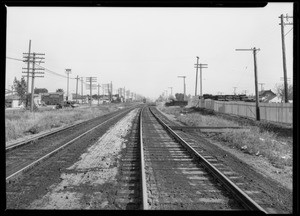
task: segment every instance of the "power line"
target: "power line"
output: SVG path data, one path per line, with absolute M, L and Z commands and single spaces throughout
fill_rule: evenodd
M 60 74 L 59 73 L 49 69 L 36 63 L 33 64 L 38 68 L 36 69 L 40 68 L 44 69 L 44 71 L 49 73 L 50 74 L 55 75 L 60 77 L 65 78 L 67 79 L 68 77 L 64 75 Z M 18 61 L 24 62 L 24 60 L 22 59 L 20 59 L 6 56 L 8 57 L 5 58 Z M 84 81 L 83 78 L 85 77 L 80 77 L 82 78 L 81 83 L 84 84 L 89 84 L 89 83 Z M 71 79 L 75 80 L 78 78 L 69 77 L 69 79 Z
M 293 28 L 293 27 L 284 35 L 285 37 Z
M 46 69 L 44 70 L 50 73 L 64 78 L 68 78 L 68 77 L 53 71 L 47 68 L 35 63 L 35 66 L 40 67 L 44 69 Z M 25 62 L 24 61 L 24 60 L 16 58 L 9 57 L 5 57 L 9 59 Z M 76 78 L 69 77 L 69 79 L 73 79 L 75 80 Z M 85 81 L 84 83 L 86 84 Z
M 6 58 L 14 60 L 20 61 L 24 62 L 22 61 L 24 60 L 15 58 L 10 57 L 6 57 Z

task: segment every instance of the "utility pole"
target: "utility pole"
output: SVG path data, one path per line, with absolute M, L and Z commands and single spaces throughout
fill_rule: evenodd
M 29 49 L 27 59 L 27 95 L 29 92 L 29 80 L 30 66 L 30 57 L 31 53 L 30 55 L 31 49 L 31 40 L 29 40 Z
M 282 47 L 283 64 L 284 80 L 284 97 L 285 103 L 288 103 L 288 91 L 287 74 L 286 62 L 285 45 L 285 41 L 284 26 L 287 25 L 293 25 L 293 23 L 285 23 L 283 18 L 286 18 L 286 21 L 288 21 L 288 18 L 294 18 L 291 16 L 286 15 L 285 17 L 283 16 L 285 15 L 281 14 L 280 18 L 279 16 L 281 22 L 278 24 L 281 25 L 281 29 Z
M 186 87 L 185 80 L 186 76 L 178 76 L 178 78 L 183 78 L 184 94 L 184 99 L 182 100 L 185 100 L 186 91 Z
M 208 68 L 207 65 L 208 64 L 199 64 L 195 65 L 197 67 L 195 68 L 200 68 L 200 96 L 202 96 L 202 68 Z
M 83 101 L 83 77 L 81 77 L 81 97 Z
M 167 87 L 171 89 L 171 97 L 172 95 L 172 91 L 173 87 Z
M 67 73 L 67 90 L 66 101 L 68 101 L 69 91 L 69 74 L 71 73 L 71 69 L 65 69 L 65 73 Z
M 75 77 L 76 81 L 76 104 L 78 101 L 78 81 L 79 79 L 78 74 L 76 79 Z
M 97 82 L 97 77 L 86 77 L 86 82 L 87 82 L 91 83 L 89 84 L 90 94 L 90 108 L 92 105 L 92 88 L 94 87 L 92 83 L 95 82 Z
M 238 87 L 233 87 L 234 89 L 234 95 L 236 95 L 236 88 Z
M 266 83 L 258 83 L 261 87 L 261 91 L 265 90 L 263 88 L 263 85 Z
M 198 74 L 198 70 L 199 66 L 198 68 L 199 62 L 199 58 L 200 57 L 196 56 L 197 60 L 196 69 L 196 77 L 195 90 L 195 96 L 197 96 L 197 88 Z
M 30 68 L 21 68 L 24 69 L 28 70 L 26 71 L 22 71 L 22 73 L 27 73 L 27 76 L 32 77 L 31 88 L 31 96 L 30 111 L 33 112 L 34 104 L 34 78 L 37 77 L 43 77 L 45 76 L 37 75 L 35 74 L 43 74 L 45 73 L 41 71 L 45 69 L 43 68 L 35 68 L 36 62 L 37 59 L 39 62 L 40 63 L 44 63 L 44 61 L 41 61 L 45 58 L 43 57 L 38 57 L 41 55 L 46 55 L 42 53 L 38 53 L 32 52 L 34 53 L 22 53 L 25 55 L 29 55 L 24 57 L 28 59 L 27 61 L 30 62 L 32 62 L 32 72 L 30 72 L 29 71 Z M 31 76 L 29 74 L 31 73 Z
M 112 102 L 113 89 L 112 80 L 110 86 L 111 87 L 110 96 L 110 101 Z
M 99 89 L 101 85 L 98 83 L 97 88 L 98 86 L 98 107 L 99 105 L 99 100 L 100 94 L 99 93 Z
M 249 49 L 236 49 L 236 51 L 251 51 L 253 52 L 254 62 L 254 67 L 255 83 L 255 87 L 256 103 L 256 120 L 260 121 L 260 117 L 259 102 L 258 86 L 257 73 L 257 69 L 256 52 L 261 50 L 258 47 L 258 49 L 254 47 L 255 48 Z
M 124 89 L 124 102 L 126 102 L 126 95 L 125 86 Z

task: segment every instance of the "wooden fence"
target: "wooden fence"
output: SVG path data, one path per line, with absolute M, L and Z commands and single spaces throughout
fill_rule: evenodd
M 213 110 L 217 112 L 226 113 L 240 116 L 244 116 L 250 118 L 256 118 L 256 107 L 255 103 L 238 101 L 229 101 L 231 102 L 223 101 L 217 101 L 209 99 L 204 100 L 204 99 L 200 100 L 198 99 L 194 99 L 189 102 L 189 106 L 200 107 Z M 293 118 L 293 104 L 287 103 L 259 103 L 260 111 L 260 118 L 263 120 L 271 121 L 275 122 L 292 124 Z

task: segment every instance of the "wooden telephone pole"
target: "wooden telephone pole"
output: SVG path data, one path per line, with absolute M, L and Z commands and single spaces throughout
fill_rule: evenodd
M 196 77 L 195 90 L 195 97 L 197 94 L 197 88 L 198 74 L 198 70 L 199 66 L 198 68 L 199 62 L 199 58 L 200 57 L 196 56 L 197 60 L 197 62 L 196 66 L 197 64 L 196 69 Z
M 281 25 L 281 29 L 282 47 L 282 51 L 283 63 L 284 81 L 284 97 L 285 103 L 288 103 L 288 90 L 287 75 L 286 60 L 285 45 L 285 41 L 284 26 L 287 25 L 293 25 L 293 23 L 285 23 L 284 20 L 285 17 L 287 22 L 288 20 L 288 18 L 294 18 L 291 16 L 287 16 L 289 15 L 284 16 L 282 13 L 281 16 L 279 16 L 281 22 L 278 24 Z
M 83 100 L 83 78 L 85 77 L 82 77 L 80 78 L 81 82 L 81 96 Z
M 28 70 L 26 71 L 22 71 L 22 73 L 27 73 L 26 78 L 32 77 L 31 88 L 31 96 L 30 111 L 33 112 L 34 102 L 34 79 L 37 77 L 45 77 L 41 75 L 38 74 L 43 74 L 45 73 L 41 70 L 44 70 L 44 68 L 36 68 L 35 65 L 40 66 L 36 64 L 38 61 L 39 65 L 40 63 L 44 63 L 44 57 L 38 57 L 46 54 L 42 53 L 38 53 L 32 52 L 34 53 L 22 53 L 26 56 L 23 56 L 23 58 L 28 59 L 24 61 L 27 62 L 28 60 L 28 65 L 27 63 L 28 66 L 30 61 L 32 64 L 32 68 L 26 67 L 28 68 L 21 68 L 24 69 Z M 30 71 L 31 68 L 31 73 Z
M 195 64 L 196 69 L 197 68 L 200 68 L 200 96 L 202 96 L 202 68 L 208 68 L 207 65 L 208 64 L 197 64 L 199 63 Z
M 29 40 L 29 49 L 27 59 L 27 95 L 29 92 L 29 74 L 30 72 L 29 73 L 30 69 L 29 71 L 30 67 L 30 59 L 31 45 L 31 40 Z
M 257 75 L 257 67 L 256 52 L 260 50 L 258 47 L 258 49 L 254 47 L 255 48 L 249 49 L 236 49 L 236 51 L 251 51 L 253 52 L 254 62 L 254 67 L 255 83 L 255 87 L 256 103 L 256 120 L 260 121 L 260 117 L 259 102 L 258 84 Z
M 98 89 L 98 105 L 99 107 L 99 103 L 100 91 L 99 90 L 101 85 L 99 84 L 97 85 Z
M 92 83 L 95 82 L 97 82 L 97 77 L 86 77 L 86 82 L 87 82 L 91 83 L 89 84 L 90 94 L 90 108 L 92 105 L 92 88 L 94 87 Z
M 78 74 L 76 78 L 75 77 L 76 81 L 76 104 L 78 101 L 78 81 L 79 79 Z
M 71 69 L 65 69 L 65 73 L 67 73 L 67 90 L 66 101 L 68 101 L 69 97 L 68 99 L 69 93 L 69 74 L 71 73 Z

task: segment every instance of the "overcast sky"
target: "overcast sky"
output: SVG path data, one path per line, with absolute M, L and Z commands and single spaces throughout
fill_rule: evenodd
M 208 64 L 208 68 L 202 70 L 203 84 L 203 93 L 216 94 L 220 91 L 224 94 L 233 94 L 233 87 L 237 87 L 236 92 L 241 93 L 247 90 L 247 94 L 253 94 L 255 89 L 254 84 L 253 53 L 249 51 L 235 51 L 235 49 L 249 49 L 255 47 L 260 49 L 257 55 L 258 83 L 265 83 L 263 89 L 274 89 L 275 84 L 283 81 L 279 80 L 283 75 L 280 20 L 278 17 L 282 14 L 293 15 L 293 3 L 269 3 L 265 8 L 129 8 L 47 7 L 7 7 L 7 57 L 21 59 L 24 52 L 28 52 L 29 40 L 31 40 L 31 51 L 45 54 L 45 62 L 42 66 L 65 77 L 65 68 L 73 69 L 69 77 L 97 77 L 100 84 L 112 82 L 114 88 L 124 87 L 138 94 L 155 99 L 166 90 L 170 93 L 169 87 L 173 87 L 173 94 L 183 92 L 183 79 L 176 77 L 182 75 L 186 76 L 186 93 L 195 95 L 196 56 L 199 56 L 199 63 Z M 50 93 L 59 88 L 67 89 L 67 79 L 63 77 L 45 71 L 44 78 L 36 78 L 34 87 L 41 88 L 47 88 Z M 22 67 L 26 67 L 26 63 L 6 58 L 6 88 L 12 85 L 14 77 L 21 78 L 22 74 Z M 292 83 L 293 77 L 293 29 L 285 37 L 286 44 L 287 74 Z M 76 79 L 70 79 L 70 92 L 76 92 Z M 285 28 L 286 33 L 293 27 L 288 24 Z

